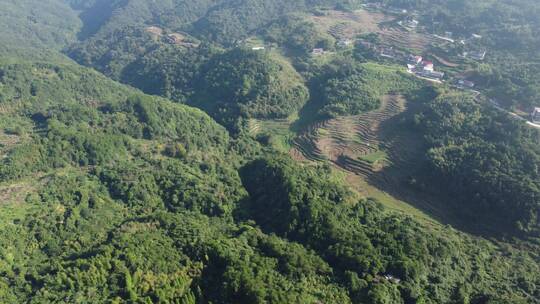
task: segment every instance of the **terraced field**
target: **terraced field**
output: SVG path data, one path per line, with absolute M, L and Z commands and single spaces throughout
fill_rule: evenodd
M 348 38 L 353 40 L 358 34 L 375 33 L 379 34 L 383 45 L 404 50 L 410 50 L 416 53 L 421 54 L 428 49 L 434 41 L 433 37 L 424 33 L 420 33 L 413 31 L 408 31 L 401 27 L 395 25 L 396 17 L 379 12 L 360 10 L 352 12 L 345 12 L 333 10 L 328 10 L 325 15 L 317 16 L 311 16 L 310 19 L 324 31 L 338 39 Z
M 294 149 L 291 154 L 299 152 L 307 159 L 313 161 L 328 160 L 338 166 L 347 170 L 366 177 L 375 170 L 382 169 L 383 166 L 374 166 L 381 163 L 376 160 L 368 160 L 363 158 L 388 149 L 387 144 L 380 129 L 382 123 L 402 112 L 405 108 L 405 100 L 399 96 L 386 96 L 382 101 L 380 109 L 359 115 L 340 117 L 320 122 L 312 126 L 306 131 L 295 138 L 293 142 Z
M 422 150 L 423 140 L 409 127 L 403 127 L 404 118 L 414 112 L 414 104 L 409 105 L 401 95 L 387 95 L 382 100 L 381 107 L 377 110 L 359 115 L 335 118 L 315 124 L 293 139 L 290 155 L 296 159 L 311 162 L 327 161 L 346 174 L 346 179 L 355 190 L 366 196 L 380 196 L 382 201 L 386 199 L 390 207 L 411 214 L 410 210 L 415 210 L 424 219 L 428 218 L 447 223 L 456 223 L 458 219 L 452 219 L 454 212 L 437 203 L 440 199 L 421 192 L 411 187 L 411 177 L 422 161 Z
M 387 27 L 378 32 L 383 43 L 389 46 L 392 46 L 399 49 L 412 50 L 414 53 L 421 54 L 428 49 L 434 41 L 432 37 L 423 33 L 419 33 L 411 31 L 407 31 L 398 27 Z
M 359 10 L 352 12 L 347 12 L 335 10 L 327 10 L 324 15 L 316 16 L 311 16 L 310 19 L 324 31 L 338 39 L 347 38 L 351 39 L 360 34 L 376 32 L 380 31 L 381 24 L 392 21 L 396 18 L 391 16 L 376 12 L 369 12 L 365 10 Z

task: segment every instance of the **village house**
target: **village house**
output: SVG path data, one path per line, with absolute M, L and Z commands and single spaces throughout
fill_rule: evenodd
M 475 60 L 481 61 L 485 59 L 486 53 L 486 51 L 473 51 L 468 54 L 469 57 Z
M 323 55 L 325 51 L 324 50 L 323 48 L 314 48 L 312 51 L 312 55 L 316 56 Z
M 172 44 L 180 44 L 184 40 L 184 36 L 180 34 L 176 33 L 173 33 L 166 36 L 166 42 Z
M 414 29 L 418 27 L 419 23 L 420 22 L 413 18 L 407 18 L 403 23 L 404 26 L 407 27 Z
M 409 12 L 405 9 L 394 7 L 388 7 L 386 10 L 387 13 L 394 14 L 406 14 Z
M 348 46 L 352 45 L 353 41 L 350 39 L 343 39 L 339 41 L 338 41 L 337 45 L 339 46 L 337 47 L 343 48 L 350 47 Z
M 254 46 L 256 47 L 252 47 L 252 50 L 256 51 L 265 50 L 265 47 L 263 46 Z
M 381 3 L 377 2 L 374 2 L 370 3 L 362 4 L 362 8 L 363 7 L 367 9 L 381 9 L 382 5 Z
M 147 32 L 154 35 L 158 36 L 162 36 L 163 32 L 163 29 L 160 28 L 155 26 L 151 26 L 146 28 L 146 32 Z
M 442 72 L 431 70 L 425 70 L 421 72 L 420 71 L 419 75 L 424 77 L 436 80 L 441 80 L 444 76 L 445 74 Z
M 423 58 L 422 56 L 414 55 L 410 54 L 408 58 L 408 63 L 412 65 L 416 65 L 420 64 L 423 60 Z
M 407 68 L 409 72 L 414 74 L 420 77 L 422 77 L 438 81 L 441 81 L 445 74 L 443 72 L 435 71 L 433 62 L 424 60 L 417 64 L 413 64 L 409 63 L 407 64 Z
M 423 69 L 423 71 L 429 71 L 433 72 L 434 70 L 434 66 L 433 62 L 429 61 L 423 61 L 422 60 L 421 65 Z
M 384 275 L 384 277 L 387 281 L 392 282 L 398 284 L 399 284 L 401 280 L 400 279 L 388 274 Z
M 457 83 L 459 88 L 467 88 L 471 89 L 474 88 L 475 84 L 474 82 L 467 80 L 463 79 L 459 79 Z
M 531 114 L 531 121 L 534 123 L 540 123 L 540 107 L 535 107 L 532 113 Z
M 395 51 L 394 51 L 393 47 L 388 47 L 390 48 L 383 47 L 380 51 L 380 55 L 381 57 L 390 58 L 392 59 L 396 57 L 395 55 Z

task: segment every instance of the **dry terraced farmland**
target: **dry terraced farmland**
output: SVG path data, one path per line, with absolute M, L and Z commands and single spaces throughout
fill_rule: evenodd
M 410 187 L 409 180 L 418 163 L 421 163 L 423 140 L 413 131 L 408 128 L 404 128 L 401 124 L 405 116 L 412 115 L 414 104 L 409 103 L 400 95 L 387 95 L 382 98 L 380 109 L 357 115 L 340 117 L 320 122 L 311 126 L 292 141 L 292 148 L 289 153 L 294 159 L 315 162 L 327 161 L 346 174 L 346 179 L 352 187 L 365 196 L 382 195 L 386 196 L 393 209 L 406 210 L 409 214 L 411 207 L 402 203 L 405 202 L 427 213 L 432 218 L 448 223 L 456 223 L 457 219 L 453 219 L 454 212 L 434 202 L 441 199 L 414 190 Z M 422 213 L 414 209 L 416 213 Z M 425 215 L 420 216 L 425 219 Z
M 392 46 L 396 48 L 411 50 L 420 53 L 428 49 L 433 42 L 433 38 L 429 35 L 413 31 L 408 31 L 400 27 L 395 24 L 395 17 L 383 13 L 364 10 L 359 10 L 352 12 L 347 12 L 332 10 L 327 10 L 324 15 L 318 16 L 311 16 L 310 20 L 316 24 L 324 31 L 338 39 L 352 39 L 361 34 L 374 33 L 379 34 L 382 44 L 386 46 Z
M 307 131 L 299 135 L 294 141 L 293 155 L 300 153 L 307 159 L 312 161 L 327 160 L 342 168 L 354 173 L 367 177 L 375 170 L 381 169 L 386 161 L 384 152 L 387 148 L 387 144 L 381 136 L 380 124 L 405 110 L 405 101 L 401 96 L 389 95 L 383 98 L 381 107 L 377 110 L 354 116 L 344 116 L 320 122 L 309 127 Z M 369 159 L 374 155 L 380 155 L 382 159 Z

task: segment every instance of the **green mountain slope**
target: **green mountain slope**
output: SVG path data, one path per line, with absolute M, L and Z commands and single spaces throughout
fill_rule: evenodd
M 279 49 L 265 52 L 226 46 L 292 11 L 308 11 L 319 5 L 354 7 L 357 1 L 135 1 L 69 0 L 61 2 L 6 1 L 2 3 L 13 20 L 0 19 L 14 26 L 1 34 L 8 43 L 0 57 L 0 303 L 373 303 L 377 304 L 442 303 L 540 303 L 540 260 L 537 241 L 537 134 L 464 95 L 453 95 L 424 86 L 390 67 L 357 61 L 349 50 L 334 54 L 337 59 L 307 58 L 305 49 L 288 62 Z M 428 168 L 417 187 L 445 188 L 459 205 L 472 205 L 471 212 L 498 211 L 479 218 L 488 224 L 493 215 L 511 214 L 502 231 L 522 236 L 522 240 L 486 240 L 434 222 L 418 222 L 414 217 L 386 210 L 376 199 L 362 197 L 351 191 L 328 164 L 303 164 L 252 139 L 243 132 L 229 133 L 227 128 L 239 118 L 281 118 L 314 106 L 317 114 L 303 119 L 361 113 L 376 108 L 380 97 L 389 93 L 413 93 L 422 88 L 440 96 L 433 100 L 419 100 L 415 131 L 430 147 L 418 168 Z M 203 40 L 198 48 L 169 44 L 145 30 L 153 24 Z M 83 39 L 70 48 L 72 57 L 104 73 L 73 63 L 58 51 L 77 38 Z M 37 25 L 24 19 L 36 15 Z M 132 88 L 107 77 L 136 86 Z M 275 41 L 286 46 L 289 40 Z
M 359 1 L 327 0 L 276 1 L 246 0 L 237 1 L 229 0 L 202 0 L 194 1 L 178 0 L 156 1 L 130 0 L 124 1 L 88 0 L 86 1 L 65 1 L 77 9 L 82 9 L 81 19 L 85 22 L 80 38 L 85 39 L 95 35 L 99 37 L 129 26 L 144 26 L 157 25 L 176 31 L 186 31 L 195 36 L 208 40 L 230 45 L 239 39 L 245 38 L 249 33 L 260 28 L 270 21 L 288 13 L 294 12 L 307 11 L 319 6 L 332 7 L 338 6 L 345 7 L 359 6 Z
M 23 62 L 2 65 L 2 149 L 1 192 L 5 200 L 0 208 L 2 219 L 2 301 L 21 302 L 33 293 L 33 301 L 104 302 L 110 300 L 140 302 L 183 298 L 188 304 L 194 301 L 230 303 L 242 299 L 247 302 L 338 302 L 401 303 L 416 301 L 448 302 L 454 298 L 519 300 L 530 301 L 539 280 L 530 269 L 539 266 L 526 253 L 477 241 L 443 227 L 427 228 L 406 217 L 387 213 L 374 201 L 359 200 L 330 176 L 328 171 L 296 165 L 285 157 L 250 162 L 261 149 L 247 140 L 230 140 L 226 131 L 202 112 L 155 97 L 149 97 L 127 87 L 117 84 L 94 72 L 73 66 Z

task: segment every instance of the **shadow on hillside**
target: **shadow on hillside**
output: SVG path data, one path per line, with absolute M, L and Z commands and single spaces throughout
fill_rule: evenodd
M 421 132 L 416 129 L 413 123 L 413 117 L 420 109 L 419 103 L 410 102 L 407 110 L 385 121 L 381 122 L 380 131 L 381 140 L 388 152 L 390 164 L 380 171 L 371 173 L 366 180 L 369 184 L 399 200 L 406 202 L 444 225 L 449 225 L 461 231 L 486 238 L 495 237 L 500 237 L 495 224 L 490 227 L 481 224 L 480 220 L 466 216 L 452 203 L 452 198 L 442 193 L 439 188 L 434 186 L 425 179 L 421 178 L 428 169 L 425 154 L 427 147 L 422 137 Z
M 319 111 L 322 107 L 322 101 L 318 98 L 312 96 L 300 110 L 298 114 L 298 119 L 291 124 L 290 130 L 298 134 L 306 130 L 310 126 L 325 119 L 319 113 Z
M 92 36 L 98 32 L 102 25 L 110 19 L 112 15 L 113 9 L 111 1 L 105 0 L 97 0 L 93 6 L 82 11 L 82 12 L 79 16 L 83 23 L 82 27 L 77 36 L 79 40 L 84 40 Z

